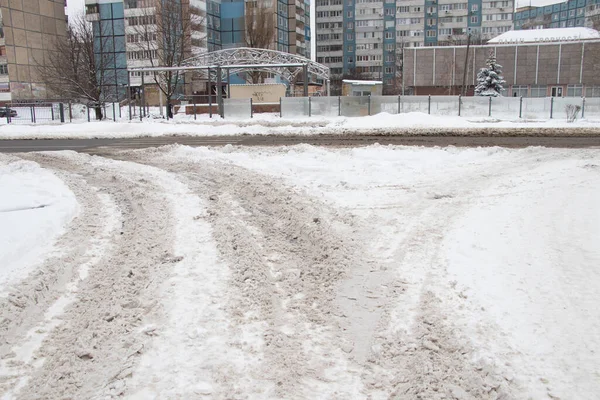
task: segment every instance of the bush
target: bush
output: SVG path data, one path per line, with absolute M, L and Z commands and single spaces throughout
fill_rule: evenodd
M 574 122 L 578 115 L 581 110 L 581 106 L 577 105 L 569 104 L 565 106 L 565 110 L 567 115 L 567 122 Z

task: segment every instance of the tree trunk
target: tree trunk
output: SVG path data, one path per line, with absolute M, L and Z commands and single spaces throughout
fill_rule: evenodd
M 168 96 L 166 100 L 167 110 L 167 119 L 172 119 L 173 117 L 173 112 L 171 100 L 170 96 Z
M 103 113 L 102 108 L 100 105 L 96 105 L 94 108 L 96 117 L 96 121 L 97 119 L 99 121 L 103 119 Z

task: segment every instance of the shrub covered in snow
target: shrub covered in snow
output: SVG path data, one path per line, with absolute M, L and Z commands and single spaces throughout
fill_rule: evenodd
M 572 104 L 568 104 L 565 106 L 565 110 L 567 115 L 567 121 L 570 122 L 574 122 L 578 115 L 581 110 L 581 106 Z

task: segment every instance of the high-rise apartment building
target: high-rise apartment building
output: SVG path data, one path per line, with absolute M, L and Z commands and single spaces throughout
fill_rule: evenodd
M 406 47 L 441 46 L 465 43 L 469 34 L 473 42 L 479 43 L 512 29 L 513 0 L 495 1 L 471 0 L 461 2 L 456 0 L 317 0 L 316 9 L 316 17 L 317 61 L 329 66 L 333 76 L 347 76 L 383 80 L 385 90 L 391 90 L 396 86 L 401 66 L 401 50 Z
M 65 0 L 35 0 L 31 1 L 13 0 L 0 0 L 0 101 L 19 100 L 44 99 L 53 96 L 46 89 L 40 77 L 39 67 L 44 61 L 46 52 L 53 51 L 56 38 L 66 34 Z
M 248 7 L 255 7 L 264 8 L 273 15 L 274 23 L 273 41 L 269 48 L 289 53 L 301 55 L 310 58 L 310 0 L 254 0 L 250 1 L 240 0 L 209 0 L 207 6 L 208 47 L 209 51 L 227 48 L 246 46 L 245 36 L 246 32 L 246 11 Z
M 156 51 L 144 49 L 139 43 L 149 40 L 143 37 L 152 33 L 152 26 L 156 25 L 158 16 L 153 14 L 153 7 L 162 2 L 179 2 L 181 12 L 184 17 L 192 14 L 196 22 L 191 24 L 192 39 L 183 57 L 188 57 L 199 53 L 227 48 L 246 46 L 245 11 L 248 6 L 255 7 L 259 4 L 273 13 L 273 40 L 269 48 L 310 57 L 310 17 L 308 0 L 261 0 L 250 2 L 242 0 L 86 0 L 86 18 L 94 24 L 94 31 L 98 38 L 98 53 L 106 54 L 110 65 L 104 67 L 106 74 L 115 79 L 108 79 L 105 90 L 110 98 L 112 93 L 116 94 L 116 98 L 124 98 L 124 92 L 127 81 L 127 68 L 138 67 L 156 66 L 161 64 Z M 142 72 L 132 72 L 130 76 L 130 84 L 134 87 L 141 86 Z M 148 83 L 152 80 L 148 78 L 144 81 Z M 193 91 L 203 90 L 194 87 Z M 161 38 L 150 38 L 154 40 Z
M 514 23 L 515 29 L 533 29 L 554 28 L 577 27 L 599 27 L 596 16 L 600 13 L 599 7 L 600 5 L 600 0 L 572 0 L 568 1 L 560 2 L 539 7 L 532 6 L 522 7 L 516 10 L 514 18 Z
M 160 64 L 158 50 L 161 46 L 149 46 L 151 42 L 162 40 L 167 42 L 172 40 L 167 37 L 162 38 L 157 37 L 157 18 L 161 17 L 155 14 L 156 7 L 161 7 L 161 2 L 176 2 L 162 7 L 168 13 L 181 13 L 181 18 L 188 17 L 192 13 L 196 23 L 187 24 L 185 29 L 190 29 L 191 40 L 185 44 L 185 56 L 190 56 L 195 52 L 206 51 L 207 27 L 205 23 L 207 3 L 203 0 L 86 0 L 86 18 L 93 24 L 94 34 L 98 39 L 95 44 L 97 53 L 102 55 L 105 62 L 102 66 L 103 72 L 109 79 L 104 79 L 106 97 L 120 99 L 125 98 L 125 87 L 128 83 L 127 68 L 156 66 Z M 142 72 L 132 72 L 129 78 L 129 83 L 134 87 L 140 86 L 142 82 Z M 180 25 L 174 23 L 173 30 L 184 29 L 183 21 Z M 164 29 L 163 36 L 172 34 Z M 149 77 L 145 82 L 151 82 Z M 144 75 L 151 75 L 148 71 Z

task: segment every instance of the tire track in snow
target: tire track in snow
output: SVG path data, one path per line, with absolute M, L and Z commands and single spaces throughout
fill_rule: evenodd
M 92 268 L 78 271 L 88 278 L 82 282 L 76 301 L 69 305 L 61 316 L 62 324 L 49 333 L 35 358 L 44 360 L 43 366 L 35 372 L 19 398 L 92 398 L 116 395 L 124 392 L 127 378 L 132 372 L 150 337 L 139 331 L 144 315 L 158 307 L 155 295 L 158 287 L 177 259 L 172 253 L 172 211 L 163 187 L 153 182 L 153 176 L 144 167 L 71 153 L 35 154 L 26 156 L 47 168 L 76 174 L 93 186 L 99 187 L 111 196 L 122 213 L 120 231 L 111 237 L 110 248 Z M 83 263 L 76 259 L 66 261 L 72 266 Z M 92 200 L 88 203 L 91 210 L 98 206 Z M 99 215 L 107 210 L 98 210 Z
M 171 159 L 162 152 L 152 150 L 126 154 L 127 158 L 157 166 L 186 179 L 186 183 L 200 196 L 209 199 L 208 212 L 219 251 L 231 268 L 231 298 L 226 306 L 233 323 L 229 333 L 229 342 L 244 358 L 235 364 L 224 359 L 213 371 L 215 379 L 225 384 L 215 397 L 229 398 L 239 396 L 273 398 L 356 397 L 362 388 L 357 368 L 346 353 L 351 345 L 341 336 L 340 314 L 333 302 L 337 285 L 347 269 L 358 260 L 356 254 L 362 246 L 352 238 L 352 222 L 347 216 L 327 207 L 308 196 L 286 187 L 276 180 L 246 169 L 220 163 Z

